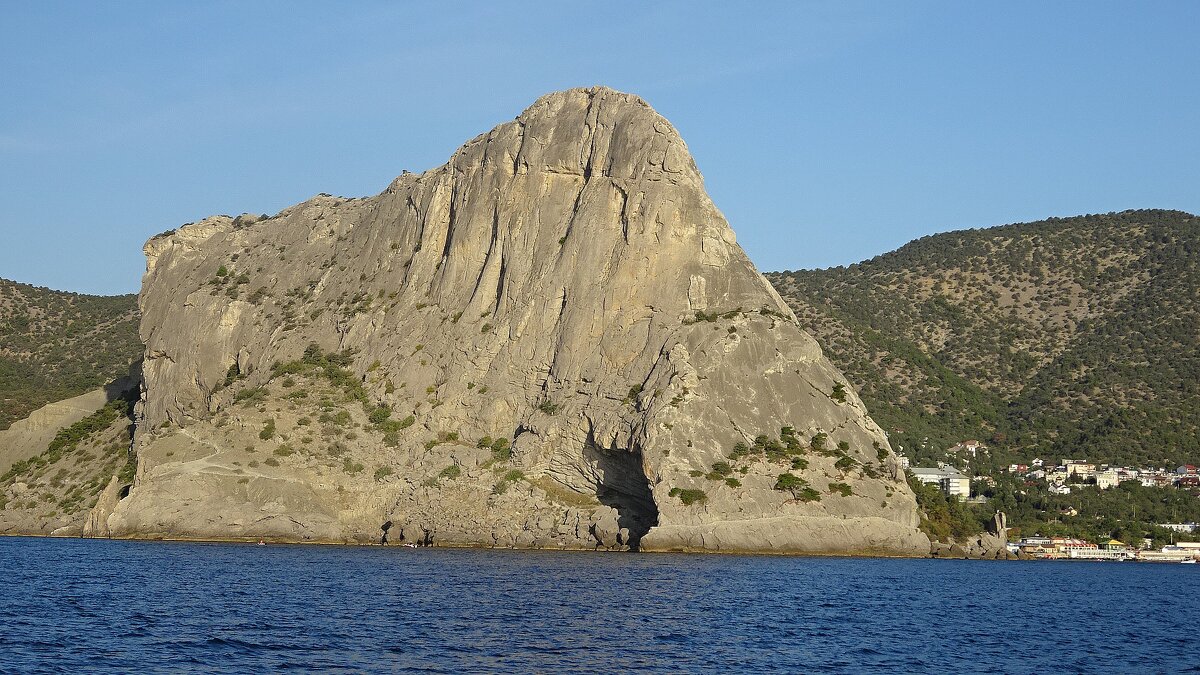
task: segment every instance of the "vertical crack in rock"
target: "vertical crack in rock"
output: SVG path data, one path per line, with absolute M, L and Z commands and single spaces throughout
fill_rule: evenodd
M 628 202 L 628 193 L 614 180 L 612 183 L 613 187 L 620 193 L 621 203 L 619 213 L 623 242 L 629 244 L 629 225 Z
M 470 295 L 471 301 L 474 301 L 480 290 L 485 275 L 489 267 L 499 239 L 499 229 L 500 215 L 499 215 L 500 203 L 498 197 L 493 206 L 491 235 L 486 253 L 483 257 L 477 277 L 474 286 Z
M 500 266 L 497 283 L 495 302 L 493 309 L 493 313 L 499 313 L 503 305 L 502 304 L 506 288 L 507 267 L 507 263 L 502 250 L 500 253 Z

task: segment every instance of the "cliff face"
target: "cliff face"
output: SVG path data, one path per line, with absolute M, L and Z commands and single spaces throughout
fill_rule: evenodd
M 770 285 L 753 267 L 703 188 L 702 179 L 675 128 L 637 97 L 597 87 L 545 95 L 517 118 L 467 143 L 440 169 L 400 176 L 377 197 L 347 200 L 322 195 L 269 218 L 215 216 L 150 240 L 140 302 L 146 349 L 134 485 L 124 500 L 103 500 L 88 531 L 117 536 L 272 537 L 291 540 L 376 541 L 542 547 L 928 553 L 914 502 L 879 429 Z

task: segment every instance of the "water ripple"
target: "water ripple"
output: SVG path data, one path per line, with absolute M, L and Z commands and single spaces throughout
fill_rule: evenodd
M 1181 601 L 1180 590 L 1196 585 L 1192 566 L 923 560 L 876 560 L 278 546 L 0 538 L 0 672 L 187 672 L 240 673 L 267 670 L 441 673 L 512 672 L 592 673 L 631 670 L 658 672 L 913 672 L 1200 671 L 1192 632 L 1200 617 L 1196 603 Z

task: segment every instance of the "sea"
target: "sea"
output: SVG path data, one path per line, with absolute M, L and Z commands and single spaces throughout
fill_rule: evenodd
M 280 670 L 307 672 L 530 673 L 607 673 L 634 671 L 671 673 L 952 672 L 1023 673 L 1076 672 L 1200 672 L 1200 565 L 1089 562 L 933 560 L 520 551 L 423 548 L 182 543 L 0 537 L 0 672 L 182 672 L 249 673 Z

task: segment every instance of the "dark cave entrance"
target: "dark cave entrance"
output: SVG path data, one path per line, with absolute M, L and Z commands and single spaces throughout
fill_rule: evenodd
M 657 524 L 659 513 L 649 483 L 642 466 L 642 457 L 639 451 L 600 448 L 590 443 L 585 449 L 585 458 L 594 463 L 600 478 L 596 488 L 597 499 L 604 505 L 614 508 L 618 513 L 618 526 L 628 531 L 628 540 L 622 542 L 632 551 L 637 551 L 642 537 Z

